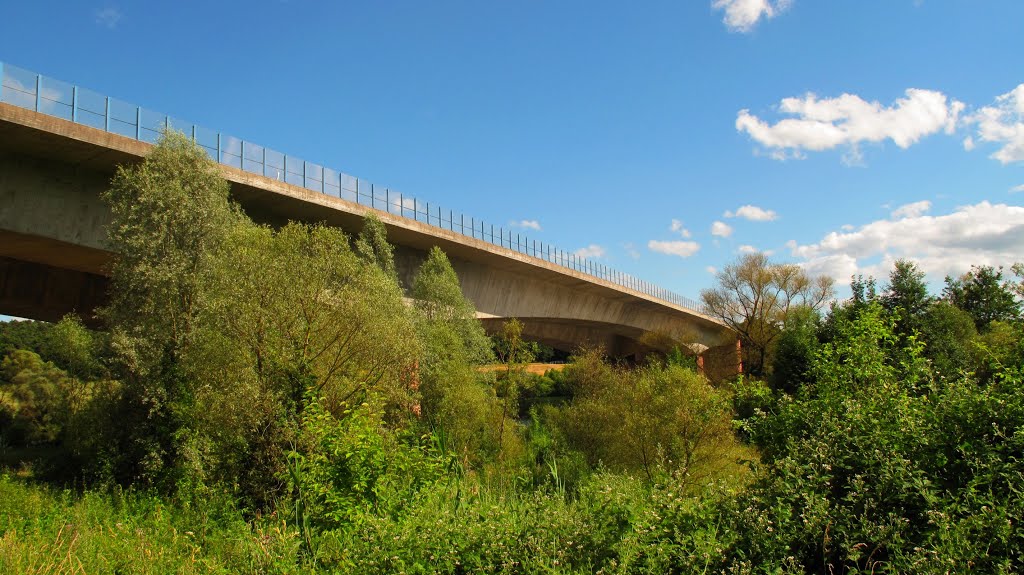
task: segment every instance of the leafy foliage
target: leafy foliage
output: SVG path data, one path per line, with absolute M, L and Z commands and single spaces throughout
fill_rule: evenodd
M 1012 321 L 1020 318 L 1021 304 L 1015 297 L 1015 287 L 1011 282 L 1003 280 L 1001 267 L 997 269 L 991 266 L 972 266 L 971 271 L 958 278 L 946 277 L 946 286 L 943 291 L 944 297 L 954 305 L 971 315 L 979 332 L 984 332 L 992 321 Z
M 804 306 L 814 309 L 820 308 L 833 294 L 832 280 L 824 275 L 812 279 L 796 265 L 771 263 L 763 253 L 743 255 L 737 263 L 728 265 L 716 276 L 718 287 L 701 291 L 701 298 L 711 315 L 723 321 L 740 335 L 744 348 L 744 370 L 754 375 L 763 376 L 769 372 L 772 349 L 793 306 Z

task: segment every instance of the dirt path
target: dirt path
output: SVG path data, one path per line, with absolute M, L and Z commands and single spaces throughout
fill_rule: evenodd
M 527 372 L 537 375 L 542 375 L 549 370 L 553 370 L 560 371 L 565 368 L 568 364 L 562 363 L 533 363 L 525 365 Z M 480 366 L 477 370 L 485 372 L 504 370 L 506 365 L 502 364 L 492 364 L 490 365 Z

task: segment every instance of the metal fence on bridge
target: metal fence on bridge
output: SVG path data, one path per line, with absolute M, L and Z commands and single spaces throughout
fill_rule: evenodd
M 707 311 L 701 303 L 602 264 L 499 226 L 402 194 L 335 170 L 224 134 L 17 67 L 0 62 L 0 101 L 145 142 L 156 143 L 164 131 L 170 129 L 181 131 L 191 138 L 219 163 L 444 229 L 499 246 L 597 278 L 699 313 Z

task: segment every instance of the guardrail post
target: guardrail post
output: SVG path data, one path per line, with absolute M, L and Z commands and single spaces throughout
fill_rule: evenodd
M 245 172 L 244 160 L 245 162 L 245 157 L 244 152 L 245 154 L 244 139 L 240 143 L 240 169 Z
M 3 100 L 3 88 L 4 70 L 4 66 L 2 61 L 0 61 L 0 102 L 4 101 Z
M 418 221 L 418 206 L 417 199 L 413 197 L 414 203 L 413 201 L 414 215 L 414 221 Z
M 77 86 L 72 86 L 72 121 L 77 123 L 78 119 L 77 115 L 78 103 L 78 90 Z M 0 91 L 2 91 L 2 63 L 0 63 Z
M 42 74 L 36 74 L 36 92 L 35 111 L 39 113 L 41 106 L 41 84 Z
M 137 105 L 136 122 L 136 140 L 141 140 L 141 107 Z
M 308 188 L 307 181 L 307 174 L 306 161 L 304 160 L 302 161 L 303 171 L 302 175 L 303 179 L 303 186 L 304 188 Z
M 221 135 L 218 131 L 217 136 L 216 152 L 217 154 L 216 160 L 218 164 L 221 163 L 221 156 L 222 158 L 221 149 Z
M 265 178 L 266 176 L 266 147 L 264 146 L 262 150 L 262 174 Z
M 108 95 L 105 99 L 105 110 L 104 114 L 105 124 L 105 131 L 110 132 L 110 98 Z

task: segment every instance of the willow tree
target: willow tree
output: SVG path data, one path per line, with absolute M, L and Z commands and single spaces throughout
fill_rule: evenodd
M 744 350 L 744 369 L 753 375 L 762 377 L 769 372 L 772 347 L 781 333 L 790 312 L 798 306 L 818 310 L 834 295 L 833 280 L 826 276 L 811 277 L 797 265 L 772 263 L 762 252 L 743 255 L 738 262 L 727 266 L 717 274 L 717 287 L 701 291 L 701 298 L 709 314 L 725 323 L 739 334 Z
M 109 305 L 100 312 L 111 331 L 111 343 L 117 362 L 117 375 L 124 383 L 124 401 L 116 417 L 123 432 L 109 441 L 114 460 L 102 463 L 122 480 L 157 479 L 178 457 L 178 437 L 194 386 L 180 368 L 180 359 L 196 329 L 198 311 L 204 296 L 204 269 L 234 225 L 243 218 L 229 200 L 229 185 L 218 175 L 218 168 L 202 149 L 178 132 L 167 132 L 142 162 L 119 167 L 108 190 L 102 195 L 112 213 L 108 231 L 108 248 L 118 255 L 111 269 Z
M 416 331 L 424 352 L 419 368 L 423 413 L 428 423 L 444 437 L 449 448 L 460 456 L 464 463 L 471 466 L 478 466 L 501 452 L 500 429 L 500 408 L 492 388 L 483 381 L 475 367 L 493 360 L 490 342 L 475 315 L 475 307 L 462 293 L 457 275 L 443 251 L 434 246 L 415 275 L 410 293 L 416 312 Z

